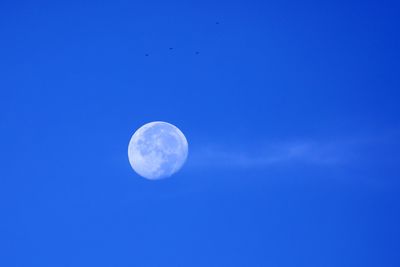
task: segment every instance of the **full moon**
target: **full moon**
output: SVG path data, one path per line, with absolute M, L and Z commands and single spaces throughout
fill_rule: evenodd
M 136 173 L 145 178 L 152 180 L 162 179 L 169 177 L 181 169 L 185 162 L 188 154 L 188 143 L 183 133 L 175 126 L 166 122 L 157 121 L 148 123 L 139 128 L 133 135 L 130 140 L 128 148 L 128 155 L 130 164 Z

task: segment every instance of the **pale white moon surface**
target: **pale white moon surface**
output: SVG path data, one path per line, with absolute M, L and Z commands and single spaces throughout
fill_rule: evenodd
M 136 131 L 131 138 L 128 149 L 129 162 L 136 173 L 145 178 L 152 180 L 162 179 L 169 177 L 181 169 L 187 159 L 188 153 L 188 143 L 183 133 L 175 126 L 169 123 L 158 121 L 145 124 Z

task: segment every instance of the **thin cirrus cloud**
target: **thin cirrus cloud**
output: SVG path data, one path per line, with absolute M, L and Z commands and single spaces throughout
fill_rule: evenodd
M 192 167 L 202 167 L 202 166 L 218 168 L 252 168 L 273 166 L 282 164 L 293 163 L 316 164 L 323 165 L 338 164 L 344 162 L 343 151 L 333 144 L 328 143 L 310 142 L 302 141 L 304 142 L 281 142 L 277 144 L 266 144 L 255 147 L 243 147 L 240 149 L 235 149 L 231 147 L 225 147 L 218 145 L 204 145 L 198 148 L 193 148 L 190 156 L 191 160 Z
M 290 141 L 283 141 L 271 143 L 265 143 L 242 145 L 238 147 L 225 145 L 205 144 L 201 146 L 194 146 L 191 150 L 189 164 L 191 167 L 224 168 L 265 168 L 283 165 L 299 165 L 332 166 L 342 166 L 370 162 L 374 164 L 380 163 L 390 164 L 396 159 L 400 159 L 398 136 L 397 134 L 375 135 L 377 136 L 363 137 L 336 138 L 332 140 L 312 140 Z

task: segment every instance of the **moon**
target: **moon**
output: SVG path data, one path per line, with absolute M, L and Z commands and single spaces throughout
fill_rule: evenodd
M 136 173 L 145 178 L 151 180 L 156 180 L 169 177 L 180 170 L 186 161 L 188 154 L 188 143 L 183 133 L 175 126 L 169 123 L 160 121 L 154 121 L 146 124 L 139 128 L 133 135 L 130 140 L 128 148 L 128 157 L 131 166 Z

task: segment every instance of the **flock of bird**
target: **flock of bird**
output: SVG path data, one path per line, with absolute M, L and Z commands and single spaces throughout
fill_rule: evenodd
M 199 55 L 201 53 L 199 51 L 195 51 L 195 55 Z M 150 54 L 146 53 L 145 55 L 146 57 L 150 56 Z M 170 46 L 169 50 L 173 50 L 172 46 L 171 48 Z
M 199 55 L 201 53 L 199 51 L 195 51 L 195 55 Z M 145 56 L 146 57 L 150 56 L 150 54 L 146 53 Z M 219 22 L 215 22 L 216 26 L 217 25 L 221 24 Z M 173 47 L 169 47 L 169 50 L 173 50 Z

